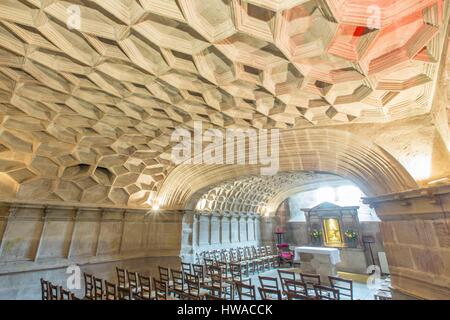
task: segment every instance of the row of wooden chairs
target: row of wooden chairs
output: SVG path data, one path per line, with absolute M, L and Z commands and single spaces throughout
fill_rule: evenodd
M 84 284 L 85 294 L 84 299 L 91 300 L 133 300 L 135 291 L 132 286 L 121 286 L 103 279 L 94 276 L 90 274 L 84 273 Z
M 41 296 L 42 300 L 78 300 L 78 299 L 75 295 L 75 294 L 61 286 L 56 285 L 52 283 L 41 278 L 40 280 L 41 286 Z
M 279 266 L 279 257 L 278 253 L 273 251 L 271 246 L 263 246 L 259 247 L 253 246 L 249 246 L 245 247 L 242 247 L 218 250 L 205 251 L 197 255 L 197 260 L 200 264 L 204 264 L 206 266 L 214 264 L 241 264 L 245 270 L 246 274 L 260 272 Z
M 314 296 L 318 298 L 332 297 L 338 300 L 343 299 L 353 300 L 353 281 L 333 276 L 328 276 L 329 284 L 327 287 L 322 283 L 320 275 L 304 273 L 297 273 L 293 271 L 285 270 L 278 270 L 278 275 L 281 285 L 280 289 L 278 285 L 278 278 L 272 277 L 259 277 L 261 283 L 261 287 L 270 289 L 279 290 L 282 296 L 288 296 L 288 292 L 295 293 L 301 293 L 307 296 Z M 322 293 L 324 292 L 328 293 L 325 295 Z

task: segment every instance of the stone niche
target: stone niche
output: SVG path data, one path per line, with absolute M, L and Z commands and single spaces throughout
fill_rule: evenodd
M 304 211 L 306 220 L 306 230 L 309 242 L 308 245 L 314 246 L 338 248 L 340 251 L 341 262 L 337 266 L 338 271 L 358 273 L 365 273 L 368 265 L 362 243 L 362 235 L 360 223 L 358 217 L 358 206 L 341 207 L 331 203 L 325 202 L 312 208 L 302 209 Z M 348 238 L 345 233 L 352 230 L 356 235 L 355 239 Z

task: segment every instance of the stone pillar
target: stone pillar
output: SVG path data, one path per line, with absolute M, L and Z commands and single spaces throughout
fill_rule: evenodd
M 391 275 L 393 294 L 394 299 L 408 297 L 426 299 L 450 299 L 450 186 L 440 186 L 442 187 L 426 188 L 400 193 L 365 199 L 375 210 L 382 221 L 381 230 L 385 249 Z
M 229 245 L 231 238 L 230 228 L 231 224 L 230 217 L 229 215 L 225 215 L 227 216 L 222 216 L 221 225 L 221 243 L 224 245 Z
M 183 217 L 182 228 L 181 244 L 180 257 L 183 262 L 194 262 L 194 255 L 195 257 L 194 248 L 194 233 L 193 233 L 195 226 L 195 215 L 191 212 L 185 212 Z

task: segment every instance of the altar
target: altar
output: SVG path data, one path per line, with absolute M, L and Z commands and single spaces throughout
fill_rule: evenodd
M 315 274 L 319 274 L 321 278 L 321 282 L 325 283 L 329 283 L 328 275 L 337 276 L 336 264 L 341 263 L 340 252 L 337 248 L 315 247 L 301 246 L 303 247 L 297 247 L 294 249 L 295 255 L 294 261 L 300 261 L 302 268 L 302 272 Z
M 301 210 L 305 213 L 307 232 L 309 236 L 309 242 L 306 248 L 311 249 L 304 249 L 303 254 L 311 254 L 315 255 L 314 262 L 305 263 L 311 272 L 317 268 L 324 270 L 329 269 L 330 275 L 335 274 L 336 270 L 354 273 L 365 273 L 368 265 L 367 263 L 362 241 L 362 234 L 358 214 L 359 207 L 355 206 L 350 206 L 342 207 L 328 202 L 324 202 L 312 208 L 305 208 Z M 299 256 L 296 252 L 296 258 L 302 258 L 299 250 Z M 303 261 L 302 266 L 306 266 Z

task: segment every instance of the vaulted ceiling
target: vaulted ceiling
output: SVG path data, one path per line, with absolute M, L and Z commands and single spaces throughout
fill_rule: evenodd
M 448 2 L 439 0 L 206 0 L 110 0 L 106 1 L 2 0 L 0 6 L 0 198 L 35 199 L 115 205 L 142 205 L 152 192 L 156 192 L 172 168 L 170 132 L 179 127 L 192 128 L 194 120 L 202 120 L 205 127 L 228 128 L 303 128 L 354 123 L 382 123 L 430 113 L 443 47 L 447 42 L 445 30 L 448 18 Z

